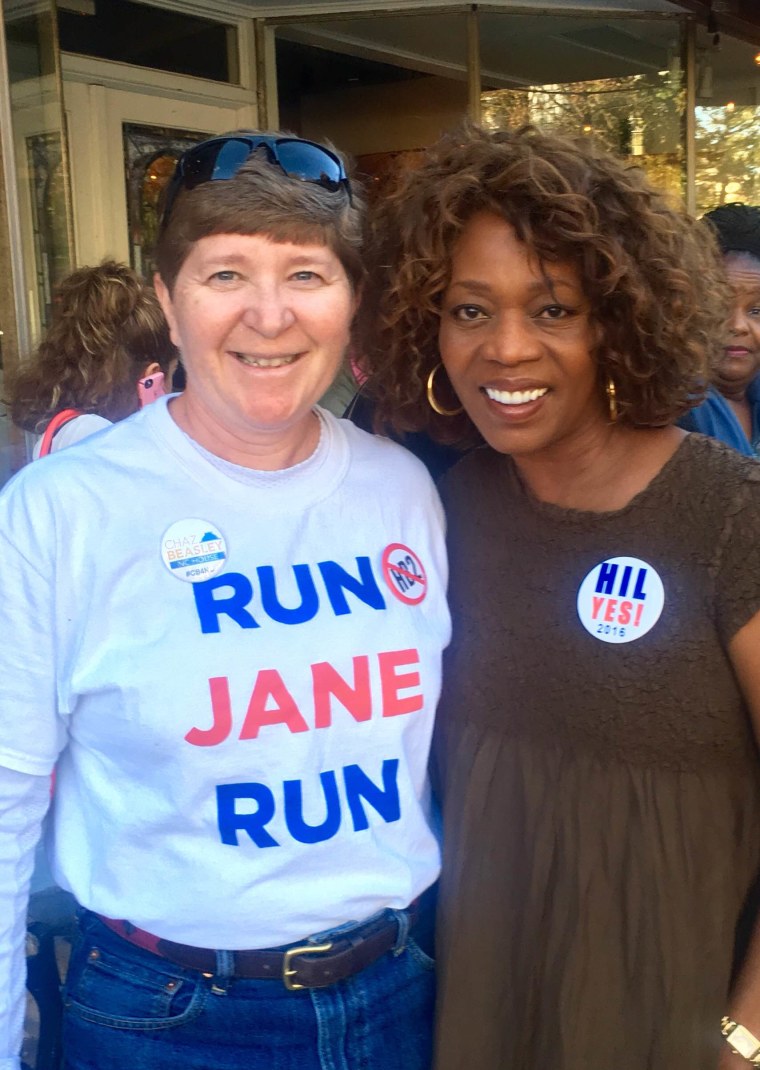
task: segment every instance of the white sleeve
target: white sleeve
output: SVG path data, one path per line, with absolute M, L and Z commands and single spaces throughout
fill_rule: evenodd
M 67 599 L 73 600 L 74 594 L 58 594 L 62 586 L 55 577 L 67 571 L 58 548 L 57 515 L 42 471 L 47 465 L 41 463 L 20 471 L 0 494 L 0 558 L 3 568 L 2 597 L 0 601 L 0 706 L 0 765 L 37 776 L 50 774 L 66 741 L 66 726 L 59 713 L 65 701 L 61 696 L 66 682 L 59 679 L 58 665 L 63 659 L 66 623 L 69 616 Z M 65 601 L 60 613 L 60 597 Z
M 33 868 L 35 847 L 40 835 L 41 824 L 50 799 L 50 777 L 23 773 L 0 766 L 0 1070 L 19 1070 L 26 999 L 25 991 L 26 973 L 25 949 L 26 917 L 30 881 Z
M 57 530 L 55 507 L 44 481 L 38 478 L 45 465 L 30 466 L 18 473 L 0 494 L 0 557 L 3 563 L 3 593 L 0 602 L 0 744 L 0 1070 L 19 1070 L 23 1028 L 26 972 L 25 949 L 26 913 L 35 848 L 50 797 L 50 774 L 66 739 L 65 727 L 58 713 L 60 703 L 56 668 L 65 614 L 57 612 L 55 592 Z

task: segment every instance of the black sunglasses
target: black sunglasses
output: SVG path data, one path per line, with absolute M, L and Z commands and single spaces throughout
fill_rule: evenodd
M 191 190 L 205 183 L 233 178 L 258 148 L 264 148 L 270 163 L 280 168 L 285 175 L 322 186 L 333 193 L 343 186 L 351 199 L 350 184 L 343 164 L 338 156 L 320 144 L 308 140 L 251 133 L 216 137 L 205 141 L 185 151 L 180 158 L 166 190 L 161 226 L 165 227 L 178 192 L 182 189 Z

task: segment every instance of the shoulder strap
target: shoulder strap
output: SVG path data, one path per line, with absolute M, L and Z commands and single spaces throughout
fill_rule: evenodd
M 48 424 L 42 437 L 39 453 L 39 457 L 47 456 L 51 451 L 53 438 L 58 431 L 66 424 L 83 414 L 79 411 L 74 409 L 65 409 L 55 414 Z

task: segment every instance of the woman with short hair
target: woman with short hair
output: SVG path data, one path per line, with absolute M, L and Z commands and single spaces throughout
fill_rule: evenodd
M 183 154 L 169 189 L 158 253 L 157 291 L 186 372 L 186 389 L 74 449 L 20 473 L 0 498 L 0 538 L 4 567 L 0 669 L 6 698 L 0 710 L 0 903 L 14 927 L 0 938 L 0 1066 L 15 1067 L 20 1027 L 24 906 L 32 849 L 47 802 L 49 772 L 57 764 L 52 839 L 53 873 L 81 904 L 81 934 L 64 984 L 66 1069 L 265 1070 L 427 1070 L 430 1054 L 434 964 L 418 943 L 428 892 L 438 874 L 439 852 L 431 821 L 426 765 L 448 621 L 441 507 L 424 467 L 397 445 L 368 435 L 315 406 L 342 365 L 363 283 L 361 198 L 332 149 L 287 135 L 239 132 L 206 141 Z
M 440 1002 L 437 1070 L 714 1070 L 760 1048 L 760 950 L 755 940 L 739 981 L 731 988 L 736 923 L 760 862 L 760 656 L 760 467 L 718 443 L 671 426 L 702 390 L 724 315 L 726 295 L 718 253 L 709 230 L 684 215 L 638 171 L 593 148 L 529 129 L 502 133 L 468 128 L 444 139 L 405 177 L 376 219 L 373 289 L 381 298 L 371 363 L 381 413 L 400 430 L 427 430 L 440 441 L 479 445 L 446 474 L 440 488 L 448 517 L 454 640 L 446 657 L 436 753 L 444 815 L 444 859 L 439 926 Z
M 735 203 L 720 206 L 702 217 L 715 231 L 723 256 L 726 273 L 732 290 L 731 310 L 711 377 L 711 384 L 705 401 L 682 418 L 678 424 L 686 430 L 701 432 L 720 439 L 747 456 L 757 457 L 760 453 L 760 207 Z

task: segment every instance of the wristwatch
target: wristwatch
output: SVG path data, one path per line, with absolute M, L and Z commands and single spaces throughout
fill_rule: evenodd
M 760 1066 L 760 1040 L 748 1030 L 727 1017 L 723 1017 L 721 1021 L 721 1031 L 734 1052 L 740 1055 L 753 1065 Z

